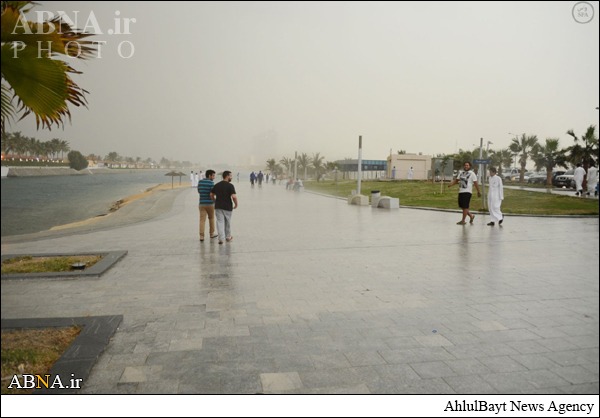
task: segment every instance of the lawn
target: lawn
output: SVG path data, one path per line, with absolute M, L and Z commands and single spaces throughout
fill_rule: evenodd
M 19 383 L 23 385 L 23 380 L 20 376 L 26 374 L 39 375 L 43 376 L 49 373 L 52 366 L 59 358 L 81 331 L 80 327 L 75 326 L 67 328 L 25 329 L 19 330 L 1 331 L 1 360 L 2 394 L 31 394 L 33 389 L 8 388 L 15 375 L 19 376 Z
M 458 184 L 448 189 L 449 181 L 443 184 L 423 181 L 361 181 L 361 194 L 369 196 L 372 191 L 379 191 L 383 196 L 399 197 L 400 206 L 421 207 L 458 210 L 457 202 Z M 551 215 L 599 215 L 599 207 L 597 199 L 578 198 L 548 193 L 509 189 L 505 188 L 502 209 L 503 213 L 510 214 Z M 357 187 L 357 180 L 332 182 L 329 180 L 320 182 L 310 181 L 304 183 L 304 189 L 333 196 L 348 197 Z M 482 207 L 482 200 L 474 194 L 471 204 L 471 211 L 488 211 Z
M 81 255 L 77 256 L 47 256 L 41 257 L 27 256 L 20 256 L 11 258 L 2 262 L 1 270 L 1 274 L 24 273 L 55 272 L 64 272 L 73 270 L 73 265 L 78 265 L 82 267 L 88 268 L 100 261 L 103 257 L 99 255 Z

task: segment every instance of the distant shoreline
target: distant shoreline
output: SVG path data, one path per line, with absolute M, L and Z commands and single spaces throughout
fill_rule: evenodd
M 18 177 L 41 176 L 74 175 L 114 174 L 119 174 L 137 172 L 166 170 L 168 169 L 156 169 L 144 168 L 140 169 L 136 168 L 121 168 L 117 169 L 109 168 L 88 168 L 78 171 L 69 167 L 58 167 L 36 166 L 13 166 L 7 165 L 8 171 L 7 177 Z

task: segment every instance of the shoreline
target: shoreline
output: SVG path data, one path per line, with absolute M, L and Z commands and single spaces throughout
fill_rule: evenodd
M 171 189 L 167 183 L 161 183 L 146 189 L 145 191 L 132 195 L 126 197 L 113 202 L 107 213 L 102 214 L 82 220 L 60 225 L 53 226 L 47 231 L 56 231 L 83 226 L 90 225 L 102 220 L 113 214 L 122 208 L 137 200 L 148 197 L 157 192 L 162 190 Z M 178 188 L 183 188 L 183 185 L 173 186 L 173 189 Z
M 106 174 L 128 174 L 134 172 L 167 170 L 168 169 L 146 168 L 114 168 L 100 167 L 86 168 L 79 171 L 66 166 L 53 167 L 49 166 L 17 166 L 3 165 L 2 167 L 8 171 L 5 177 L 4 173 L 2 178 L 19 177 L 50 176 L 62 176 L 83 175 Z
M 176 196 L 181 192 L 190 188 L 188 184 L 176 185 L 171 185 L 167 183 L 161 183 L 147 189 L 142 192 L 125 197 L 114 202 L 108 212 L 94 217 L 70 223 L 54 226 L 46 230 L 28 234 L 1 236 L 1 244 L 24 242 L 92 232 L 100 230 L 116 228 L 127 225 L 152 219 L 170 209 Z

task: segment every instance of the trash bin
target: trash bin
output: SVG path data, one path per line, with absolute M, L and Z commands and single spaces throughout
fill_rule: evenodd
M 371 192 L 371 205 L 375 207 L 377 207 L 378 201 L 381 196 L 380 191 L 378 190 L 374 190 L 372 191 Z

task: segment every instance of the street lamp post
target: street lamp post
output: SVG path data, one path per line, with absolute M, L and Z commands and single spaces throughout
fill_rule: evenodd
M 479 178 L 482 189 L 482 194 L 481 192 L 482 198 L 482 206 L 485 210 L 485 193 L 484 172 L 484 164 L 480 163 L 479 166 Z M 479 155 L 479 160 L 483 160 L 483 138 L 480 138 Z

